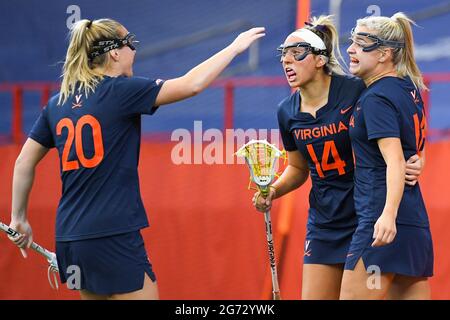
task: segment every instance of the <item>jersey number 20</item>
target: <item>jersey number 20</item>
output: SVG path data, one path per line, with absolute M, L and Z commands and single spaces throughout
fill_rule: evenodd
M 68 130 L 67 138 L 62 155 L 62 170 L 67 171 L 79 169 L 80 164 L 86 168 L 92 168 L 98 165 L 102 161 L 104 154 L 104 150 L 102 137 L 101 126 L 97 119 L 90 115 L 85 115 L 79 119 L 75 125 L 72 120 L 68 118 L 64 118 L 59 121 L 56 127 L 56 134 L 60 136 L 64 127 Z M 83 150 L 82 135 L 82 130 L 85 125 L 90 126 L 92 130 L 94 147 L 94 155 L 91 159 L 86 158 Z M 78 160 L 68 160 L 70 150 L 74 141 L 75 141 L 75 149 Z

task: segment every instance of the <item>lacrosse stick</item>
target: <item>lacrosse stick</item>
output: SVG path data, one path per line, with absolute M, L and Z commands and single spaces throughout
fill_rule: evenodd
M 265 140 L 252 140 L 241 147 L 236 153 L 236 155 L 244 157 L 250 171 L 251 179 L 256 185 L 262 196 L 266 198 L 269 193 L 270 186 L 275 176 L 275 165 L 277 158 L 283 157 L 283 152 Z M 271 272 L 273 291 L 273 300 L 281 300 L 277 272 L 274 247 L 270 211 L 266 211 L 264 214 L 269 257 Z
M 48 271 L 48 275 L 47 273 L 49 283 L 52 289 L 58 289 L 58 283 L 56 274 L 59 272 L 56 256 L 56 254 L 47 250 L 41 246 L 34 242 L 31 244 L 31 248 L 46 258 L 49 264 Z M 0 229 L 12 237 L 17 237 L 21 235 L 19 233 L 8 226 L 0 222 Z M 52 278 L 53 275 L 53 280 Z

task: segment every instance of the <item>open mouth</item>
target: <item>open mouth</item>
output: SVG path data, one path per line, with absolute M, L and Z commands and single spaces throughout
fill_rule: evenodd
M 350 65 L 353 65 L 354 66 L 359 64 L 359 60 L 353 57 L 350 57 Z
M 294 81 L 296 78 L 296 73 L 293 69 L 289 68 L 285 68 L 285 73 L 289 82 Z

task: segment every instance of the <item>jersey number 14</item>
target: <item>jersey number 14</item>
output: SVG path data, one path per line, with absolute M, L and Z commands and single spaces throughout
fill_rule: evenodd
M 339 175 L 345 174 L 345 169 L 346 163 L 340 157 L 336 147 L 335 142 L 331 140 L 332 141 L 325 141 L 323 152 L 321 159 L 320 163 L 311 143 L 306 146 L 311 158 L 315 164 L 317 172 L 320 178 L 325 178 L 324 171 L 334 170 L 338 170 Z M 335 162 L 329 162 L 330 153 Z

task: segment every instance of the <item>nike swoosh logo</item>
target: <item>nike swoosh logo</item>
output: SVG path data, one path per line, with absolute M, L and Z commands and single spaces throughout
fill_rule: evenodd
M 348 255 L 347 253 L 347 257 L 350 257 L 354 255 L 353 253 L 349 253 Z
M 345 109 L 341 109 L 340 112 L 342 114 L 344 114 L 348 112 L 352 107 L 351 105 L 350 107 L 349 107 Z

